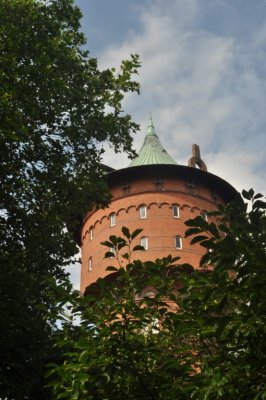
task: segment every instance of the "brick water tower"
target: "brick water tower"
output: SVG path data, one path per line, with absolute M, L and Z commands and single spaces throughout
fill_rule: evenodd
M 203 218 L 208 218 L 206 212 L 216 210 L 218 204 L 225 204 L 237 196 L 236 190 L 228 183 L 219 177 L 207 172 L 207 168 L 200 155 L 199 147 L 195 143 L 192 147 L 192 156 L 188 162 L 188 166 L 180 165 L 167 153 L 155 132 L 152 120 L 150 117 L 146 137 L 137 157 L 131 162 L 127 168 L 117 170 L 113 169 L 107 175 L 107 181 L 113 198 L 108 208 L 89 211 L 84 220 L 81 239 L 82 247 L 81 292 L 84 293 L 98 278 L 107 276 L 106 267 L 111 264 L 115 265 L 115 259 L 110 263 L 109 259 L 104 258 L 106 247 L 102 246 L 101 242 L 107 240 L 110 235 L 121 236 L 121 228 L 126 225 L 132 233 L 137 228 L 143 229 L 137 244 L 141 244 L 146 250 L 134 252 L 134 257 L 146 261 L 164 257 L 170 254 L 181 257 L 180 262 L 188 262 L 198 269 L 200 259 L 205 250 L 198 244 L 190 245 L 190 238 L 185 238 L 186 226 L 184 222 L 201 214 Z

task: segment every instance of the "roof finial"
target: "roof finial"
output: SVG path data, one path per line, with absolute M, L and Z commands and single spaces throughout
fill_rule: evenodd
M 155 135 L 155 131 L 152 118 L 151 111 L 149 114 L 148 126 L 147 135 Z
M 192 147 L 192 156 L 188 161 L 188 166 L 191 167 L 196 168 L 197 165 L 199 168 L 200 169 L 207 172 L 207 167 L 203 160 L 201 159 L 200 150 L 199 146 L 197 144 L 193 144 Z

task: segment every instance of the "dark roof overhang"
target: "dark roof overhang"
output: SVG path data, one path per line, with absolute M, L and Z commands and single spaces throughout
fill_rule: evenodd
M 194 183 L 195 185 L 200 184 L 207 187 L 211 192 L 218 195 L 227 203 L 241 196 L 240 193 L 230 184 L 226 181 L 218 176 L 200 169 L 181 165 L 156 164 L 154 165 L 145 165 L 125 168 L 113 171 L 106 175 L 107 183 L 111 186 L 119 181 L 129 181 L 134 179 L 138 176 L 143 177 L 153 176 L 164 177 L 176 177 Z

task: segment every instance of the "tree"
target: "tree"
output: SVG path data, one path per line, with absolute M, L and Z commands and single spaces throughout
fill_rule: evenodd
M 126 268 L 109 266 L 109 271 L 113 273 L 113 279 L 99 279 L 88 296 L 75 300 L 74 315 L 65 316 L 62 333 L 58 332 L 57 345 L 65 350 L 62 363 L 51 363 L 48 375 L 52 377 L 50 384 L 54 389 L 55 399 L 61 398 L 86 400 L 103 399 L 174 399 L 185 392 L 185 387 L 189 384 L 190 374 L 194 373 L 193 365 L 194 353 L 185 350 L 186 339 L 179 337 L 172 323 L 172 318 L 176 311 L 178 293 L 172 291 L 176 273 L 175 260 L 170 256 L 165 259 L 152 262 L 130 261 L 130 251 L 144 249 L 138 245 L 131 249 L 131 243 L 142 230 L 137 230 L 131 234 L 124 226 L 123 231 L 124 237 L 111 237 L 104 243 L 107 247 L 115 249 L 119 263 L 122 259 L 128 261 Z M 146 287 L 152 287 L 156 292 L 156 296 L 142 295 Z M 81 323 L 73 326 L 76 312 L 81 319 Z M 106 257 L 110 257 L 111 253 L 107 250 Z M 167 307 L 170 300 L 172 308 Z
M 200 284 L 196 287 L 200 294 L 188 293 L 185 315 L 188 319 L 191 308 L 193 318 L 196 322 L 195 331 L 199 335 L 202 370 L 195 390 L 196 398 L 200 399 L 266 399 L 266 389 L 265 385 L 266 375 L 265 363 L 266 359 L 265 337 L 266 329 L 266 303 L 264 294 L 266 281 L 265 267 L 266 263 L 266 217 L 265 213 L 266 205 L 261 194 L 254 195 L 252 188 L 249 192 L 243 190 L 242 195 L 249 203 L 240 202 L 231 204 L 215 213 L 220 220 L 217 227 L 213 224 L 207 224 L 199 219 L 187 223 L 194 226 L 186 233 L 191 234 L 200 234 L 196 240 L 209 251 L 202 260 L 202 264 L 209 263 L 213 266 L 213 271 L 206 277 L 201 277 Z M 194 304 L 198 298 L 198 305 Z
M 103 144 L 107 142 L 117 151 L 124 151 L 131 155 L 132 134 L 139 128 L 122 109 L 122 101 L 125 93 L 139 90 L 138 84 L 130 79 L 140 65 L 136 55 L 123 62 L 119 71 L 112 69 L 100 71 L 95 58 L 91 58 L 83 48 L 85 41 L 83 34 L 79 32 L 81 13 L 71 0 L 0 0 L 0 46 L 1 50 L 0 75 L 0 143 L 1 158 L 0 237 L 1 248 L 0 291 L 0 319 L 1 329 L 0 352 L 0 398 L 33 399 L 46 398 L 42 383 L 44 365 L 51 356 L 50 336 L 55 327 L 58 312 L 70 289 L 63 269 L 73 258 L 77 251 L 76 237 L 84 214 L 91 205 L 102 206 L 108 204 L 109 196 L 104 179 L 105 169 L 101 162 Z
M 103 244 L 110 248 L 115 248 L 118 261 L 122 259 L 127 261 L 126 267 L 109 267 L 109 271 L 115 274 L 108 279 L 99 279 L 87 297 L 75 300 L 73 313 L 66 317 L 62 332 L 58 333 L 57 345 L 64 350 L 64 362 L 50 364 L 49 375 L 56 399 L 94 400 L 99 399 L 119 400 L 123 399 L 164 400 L 197 398 L 201 400 L 224 399 L 236 400 L 249 399 L 264 399 L 266 395 L 265 385 L 265 298 L 264 294 L 265 280 L 266 243 L 265 222 L 265 202 L 252 191 L 242 193 L 250 204 L 251 210 L 247 213 L 247 205 L 241 200 L 220 208 L 215 214 L 218 224 L 209 223 L 200 216 L 187 222 L 188 227 L 187 236 L 192 235 L 192 242 L 199 242 L 208 250 L 202 260 L 202 268 L 196 271 L 188 264 L 179 265 L 171 256 L 154 262 L 131 261 L 132 243 L 139 230 L 130 234 L 127 228 L 123 228 L 123 237 L 111 237 Z M 81 319 L 80 325 L 73 325 L 72 318 L 77 313 Z M 145 291 L 147 287 L 152 288 L 153 293 Z M 106 257 L 114 254 L 107 252 Z

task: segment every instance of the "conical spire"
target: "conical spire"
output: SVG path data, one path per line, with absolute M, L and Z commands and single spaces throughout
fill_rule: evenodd
M 155 132 L 151 114 L 150 115 L 148 125 L 147 133 L 143 144 L 141 148 L 137 157 L 130 163 L 128 167 L 132 167 L 144 165 L 165 164 L 170 164 L 177 165 L 173 158 L 169 155 L 160 142 L 158 137 Z
M 155 135 L 155 131 L 154 127 L 151 113 L 150 112 L 148 123 L 147 136 L 150 135 Z

